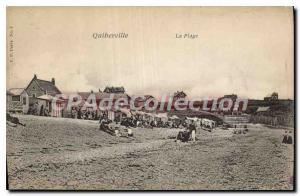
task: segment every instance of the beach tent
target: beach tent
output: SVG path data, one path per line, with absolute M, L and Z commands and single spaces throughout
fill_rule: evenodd
M 174 115 L 170 117 L 169 118 L 169 119 L 174 120 L 175 119 L 179 119 L 179 117 L 175 115 Z
M 156 117 L 160 119 L 164 122 L 168 121 L 168 118 L 167 113 L 160 113 L 156 114 Z
M 145 113 L 145 118 L 148 120 L 154 120 L 156 115 L 151 113 Z
M 132 114 L 130 110 L 125 108 L 120 108 L 119 111 L 126 115 L 128 117 L 132 117 Z

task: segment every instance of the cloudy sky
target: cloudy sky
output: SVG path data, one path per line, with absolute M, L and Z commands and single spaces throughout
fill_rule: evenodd
M 150 8 L 54 8 L 8 8 L 8 41 L 13 41 L 13 51 L 8 53 L 7 76 L 7 88 L 20 87 L 26 87 L 35 72 L 40 79 L 50 80 L 54 76 L 58 87 L 62 92 L 86 91 L 102 89 L 106 86 L 124 86 L 129 94 L 150 94 L 157 96 L 183 89 L 190 97 L 215 97 L 231 93 L 235 93 L 242 97 L 255 98 L 262 98 L 274 91 L 278 92 L 280 98 L 293 98 L 293 15 L 292 8 L 209 8 L 198 7 Z M 101 32 L 116 33 L 123 32 L 128 34 L 128 39 L 93 39 L 92 34 Z M 178 39 L 175 34 L 198 34 L 198 39 Z

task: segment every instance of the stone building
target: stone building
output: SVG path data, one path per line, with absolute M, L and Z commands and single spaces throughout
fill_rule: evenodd
M 51 79 L 51 81 L 42 80 L 37 78 L 36 74 L 34 74 L 34 76 L 26 88 L 27 89 L 25 89 L 29 97 L 29 103 L 31 104 L 35 102 L 37 98 L 43 95 L 49 95 L 54 96 L 57 94 L 61 94 L 61 91 L 56 87 L 54 78 Z

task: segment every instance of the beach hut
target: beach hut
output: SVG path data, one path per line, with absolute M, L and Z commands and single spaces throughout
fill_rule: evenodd
M 37 107 L 38 113 L 38 115 L 45 116 L 46 116 L 50 115 L 51 107 L 53 105 L 51 105 L 53 97 L 50 95 L 44 94 L 46 95 L 42 95 L 38 97 L 37 96 L 38 109 Z
M 159 113 L 155 116 L 157 116 L 157 119 L 158 117 L 161 121 L 166 122 L 168 121 L 168 118 L 167 113 Z

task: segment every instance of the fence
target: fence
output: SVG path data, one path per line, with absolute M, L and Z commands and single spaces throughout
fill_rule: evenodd
M 256 115 L 252 115 L 250 119 L 250 122 L 254 123 L 258 123 L 275 126 L 281 126 L 294 127 L 294 116 L 292 115 L 282 115 L 272 116 Z

